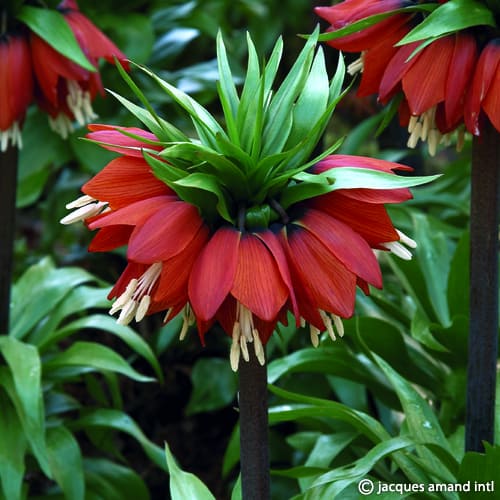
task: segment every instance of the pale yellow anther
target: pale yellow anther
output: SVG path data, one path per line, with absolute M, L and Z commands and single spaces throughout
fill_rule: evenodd
M 309 325 L 310 335 L 310 339 L 312 344 L 315 348 L 319 346 L 319 340 L 320 330 L 312 325 Z
M 118 318 L 117 323 L 121 325 L 127 325 L 131 322 L 135 315 L 138 305 L 137 301 L 130 300 L 122 309 Z
M 265 365 L 265 353 L 263 345 L 260 339 L 259 333 L 258 333 L 257 329 L 253 329 L 254 348 L 255 354 L 261 366 Z
M 144 295 L 140 300 L 137 310 L 135 314 L 135 320 L 136 322 L 140 322 L 145 316 L 149 308 L 151 300 L 151 297 L 148 295 Z
M 344 335 L 344 327 L 343 323 L 341 319 L 338 315 L 332 315 L 335 327 L 340 337 L 343 337 Z

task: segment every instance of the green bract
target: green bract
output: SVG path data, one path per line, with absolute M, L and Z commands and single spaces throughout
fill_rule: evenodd
M 181 199 L 198 207 L 206 221 L 213 222 L 221 218 L 240 228 L 266 227 L 283 215 L 283 211 L 294 203 L 341 188 L 367 188 L 384 189 L 403 187 L 428 182 L 431 178 L 401 177 L 376 171 L 356 168 L 339 168 L 322 175 L 306 174 L 304 171 L 336 150 L 341 141 L 328 148 L 321 155 L 311 158 L 314 150 L 321 138 L 337 103 L 341 99 L 345 68 L 341 56 L 333 80 L 329 80 L 321 47 L 317 48 L 318 34 L 317 29 L 309 38 L 290 71 L 275 91 L 276 79 L 283 48 L 282 39 L 278 40 L 267 63 L 261 65 L 252 40 L 248 35 L 248 68 L 241 92 L 237 92 L 222 37 L 219 32 L 217 40 L 218 65 L 220 77 L 217 88 L 224 119 L 224 126 L 201 105 L 192 98 L 145 68 L 140 67 L 190 116 L 197 138 L 188 137 L 171 124 L 158 117 L 140 90 L 122 69 L 122 75 L 146 109 L 141 108 L 121 97 L 116 96 L 129 110 L 151 130 L 164 145 L 162 152 L 144 151 L 144 155 L 155 176 L 176 192 Z

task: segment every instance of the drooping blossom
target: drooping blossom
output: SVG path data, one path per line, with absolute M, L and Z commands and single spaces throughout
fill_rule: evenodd
M 63 0 L 58 8 L 65 18 L 85 56 L 95 68 L 95 71 L 90 71 L 68 59 L 35 33 L 31 32 L 31 47 L 34 67 L 37 83 L 37 102 L 42 109 L 49 114 L 49 121 L 51 128 L 65 138 L 72 130 L 72 123 L 75 119 L 81 126 L 95 119 L 96 115 L 92 108 L 92 101 L 98 93 L 105 94 L 98 69 L 98 62 L 102 57 L 113 64 L 115 56 L 121 64 L 128 68 L 125 56 L 86 16 L 81 13 L 75 0 Z
M 10 142 L 13 146 L 22 147 L 21 129 L 27 109 L 33 97 L 33 74 L 30 49 L 26 38 L 22 33 L 0 35 L 0 150 L 5 152 Z
M 375 14 L 387 13 L 387 17 L 357 31 L 328 41 L 329 45 L 346 52 L 361 52 L 361 57 L 351 66 L 352 72 L 361 71 L 361 80 L 358 91 L 359 96 L 377 94 L 380 102 L 385 105 L 393 98 L 400 99 L 399 110 L 400 125 L 407 127 L 410 134 L 407 146 L 415 147 L 419 140 L 427 141 L 430 154 L 435 154 L 438 144 L 448 139 L 450 132 L 457 131 L 457 148 L 461 149 L 465 129 L 476 135 L 480 134 L 480 116 L 483 109 L 493 122 L 496 95 L 494 84 L 489 99 L 485 101 L 486 109 L 482 104 L 485 98 L 485 76 L 477 62 L 485 58 L 480 54 L 495 42 L 484 44 L 490 33 L 479 21 L 461 30 L 450 30 L 426 41 L 419 39 L 402 45 L 398 44 L 426 19 L 422 12 L 415 12 L 417 4 L 401 1 L 346 0 L 330 7 L 316 7 L 315 12 L 331 24 L 329 31 L 336 31 Z M 489 81 L 494 80 L 496 64 L 488 64 Z M 446 7 L 447 0 L 436 2 L 436 9 L 433 13 L 434 19 L 438 15 L 440 6 Z M 483 6 L 482 17 L 484 23 L 490 23 L 490 13 Z M 412 10 L 391 12 L 405 7 L 416 7 Z
M 353 316 L 357 286 L 368 295 L 371 286 L 382 288 L 382 277 L 375 251 L 389 251 L 405 259 L 412 258 L 408 248 L 416 243 L 394 228 L 384 204 L 402 202 L 412 197 L 407 187 L 424 181 L 395 176 L 395 170 L 408 168 L 398 164 L 365 157 L 325 154 L 310 163 L 311 144 L 304 140 L 304 133 L 317 142 L 326 124 L 305 126 L 312 117 L 324 121 L 324 111 L 338 94 L 330 91 L 326 74 L 322 82 L 302 77 L 293 99 L 286 98 L 287 80 L 275 94 L 276 102 L 264 87 L 276 76 L 269 72 L 260 82 L 263 100 L 256 100 L 248 88 L 239 97 L 227 86 L 233 80 L 219 39 L 218 55 L 221 62 L 221 86 L 224 97 L 236 104 L 233 112 L 226 106 L 226 121 L 236 120 L 238 106 L 255 118 L 260 105 L 266 107 L 262 128 L 252 137 L 244 121 L 234 131 L 239 135 L 236 145 L 212 116 L 188 96 L 164 82 L 158 81 L 174 100 L 188 109 L 201 138 L 194 142 L 157 116 L 146 115 L 156 134 L 137 129 L 94 124 L 88 137 L 120 155 L 81 188 L 85 196 L 66 206 L 75 211 L 62 220 L 63 224 L 84 220 L 89 229 L 98 231 L 88 248 L 92 251 L 108 251 L 126 244 L 127 266 L 109 295 L 115 299 L 110 313 L 119 313 L 118 323 L 142 320 L 148 314 L 163 312 L 165 323 L 181 312 L 183 316 L 181 339 L 195 323 L 202 343 L 208 330 L 217 322 L 231 339 L 230 364 L 235 371 L 241 358 L 250 360 L 249 343 L 261 365 L 265 363 L 265 345 L 278 324 L 293 320 L 297 326 L 308 324 L 312 343 L 318 346 L 320 333 L 326 331 L 334 339 L 343 333 L 342 319 Z M 309 40 L 293 68 L 311 71 L 315 41 Z M 293 118 L 288 131 L 283 128 L 281 120 Z M 319 89 L 326 89 L 323 100 L 318 98 Z M 320 51 L 314 65 L 322 64 Z M 251 72 L 247 81 L 258 81 Z M 314 104 L 307 100 L 315 91 Z

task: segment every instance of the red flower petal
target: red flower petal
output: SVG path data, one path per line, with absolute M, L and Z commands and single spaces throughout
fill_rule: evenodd
M 151 263 L 164 261 L 182 252 L 193 239 L 203 222 L 195 206 L 182 201 L 175 201 L 166 204 L 141 224 L 136 226 L 130 238 L 127 254 L 128 259 L 144 263 Z
M 374 254 L 370 247 L 364 239 L 347 225 L 333 217 L 320 211 L 309 209 L 301 219 L 295 222 L 295 224 L 305 228 L 326 246 L 346 268 L 367 282 L 378 288 L 382 288 L 382 278 L 379 266 Z
M 407 60 L 420 42 L 414 42 L 400 47 L 388 64 L 380 85 L 379 94 L 379 100 L 385 105 L 397 92 L 400 88 L 400 82 L 407 72 L 415 63 L 419 56 L 417 55 L 407 62 Z
M 446 125 L 449 130 L 454 129 L 463 118 L 465 94 L 471 81 L 477 59 L 477 47 L 474 37 L 466 33 L 457 33 L 453 55 L 451 61 L 447 78 L 445 106 Z
M 133 230 L 133 226 L 123 225 L 118 225 L 100 229 L 91 242 L 88 248 L 88 252 L 103 252 L 112 250 L 127 244 Z
M 284 283 L 277 265 L 272 255 L 262 241 L 254 235 L 246 233 L 241 239 L 238 251 L 238 261 L 231 293 L 237 300 L 257 316 L 266 321 L 274 319 L 288 298 L 289 291 Z
M 448 74 L 448 70 L 453 54 L 455 36 L 446 36 L 435 41 L 424 49 L 414 57 L 415 61 L 410 70 L 406 72 L 402 79 L 402 86 L 412 114 L 418 116 L 438 103 L 445 99 L 445 92 Z
M 92 131 L 85 137 L 98 142 L 102 142 L 101 146 L 106 149 L 128 156 L 143 157 L 142 147 L 159 151 L 163 149 L 163 145 L 153 145 L 127 136 L 120 132 L 120 130 L 142 137 L 150 141 L 158 141 L 155 135 L 151 133 L 135 127 L 123 127 L 98 124 L 91 124 L 87 127 Z
M 384 172 L 391 173 L 395 170 L 413 171 L 411 167 L 397 163 L 379 159 L 353 155 L 343 155 L 339 154 L 328 156 L 313 167 L 313 171 L 316 173 L 321 173 L 327 170 L 340 167 L 363 168 L 382 171 Z
M 500 39 L 495 39 L 488 43 L 481 53 L 475 71 L 471 91 L 468 95 L 466 101 L 464 119 L 467 129 L 472 133 L 476 135 L 480 135 L 479 121 L 481 106 L 489 91 L 491 86 L 495 79 L 500 62 Z
M 203 225 L 196 234 L 193 239 L 185 249 L 167 261 L 163 262 L 162 270 L 153 300 L 158 310 L 164 310 L 179 302 L 187 303 L 188 299 L 188 281 L 195 261 L 208 240 L 209 232 L 208 228 Z
M 28 106 L 33 97 L 33 88 L 32 65 L 29 47 L 28 43 L 24 37 L 18 36 L 5 36 L 0 38 L 0 131 L 8 130 L 14 122 L 21 122 L 24 118 Z
M 96 199 L 102 201 L 107 201 L 112 209 L 117 209 L 140 200 L 165 195 L 174 195 L 174 192 L 154 176 L 150 167 L 143 158 L 137 158 L 129 156 L 117 158 L 108 163 L 105 168 L 96 175 L 82 187 L 82 191 Z
M 319 240 L 304 229 L 298 228 L 289 232 L 283 239 L 284 246 L 287 252 L 287 257 L 296 270 L 302 285 L 313 300 L 317 309 L 321 309 L 345 317 L 350 317 L 354 310 L 356 279 L 355 274 L 349 271 Z M 300 284 L 294 287 L 296 289 Z
M 136 202 L 132 204 L 114 211 L 97 216 L 91 219 L 88 223 L 88 227 L 92 230 L 99 228 L 117 225 L 124 225 L 135 226 L 144 222 L 153 215 L 168 204 L 177 202 L 178 198 L 171 196 L 157 196 L 159 197 L 150 198 Z
M 382 205 L 367 203 L 345 196 L 346 190 L 341 193 L 338 191 L 312 200 L 311 206 L 328 214 L 338 220 L 343 222 L 353 230 L 363 237 L 371 247 L 378 247 L 381 243 L 399 240 L 399 236 L 393 226 L 392 222 L 385 209 Z
M 238 251 L 241 233 L 231 228 L 221 227 L 211 238 L 194 264 L 189 281 L 188 291 L 190 302 L 197 317 L 204 321 L 211 320 L 229 293 L 233 284 L 238 260 Z
M 277 236 L 271 230 L 265 230 L 254 234 L 263 241 L 273 256 L 280 272 L 282 280 L 288 288 L 289 298 L 293 312 L 297 320 L 299 320 L 298 307 L 292 280 L 288 266 L 285 253 Z

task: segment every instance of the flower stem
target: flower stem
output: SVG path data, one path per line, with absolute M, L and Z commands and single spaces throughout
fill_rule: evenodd
M 17 147 L 9 146 L 5 152 L 0 152 L 0 267 L 0 334 L 8 334 L 9 328 L 10 290 L 11 286 L 13 265 L 13 251 L 16 205 L 17 172 L 18 154 Z
M 249 349 L 250 359 L 247 363 L 241 359 L 239 367 L 239 399 L 240 421 L 240 450 L 242 493 L 243 500 L 266 500 L 270 498 L 269 456 L 268 433 L 267 376 L 267 365 L 261 366 L 252 349 Z
M 495 403 L 496 369 L 498 346 L 498 248 L 500 157 L 500 135 L 489 122 L 479 137 L 474 137 L 472 157 L 471 196 L 470 291 L 470 318 L 468 374 L 465 447 L 467 451 L 484 451 L 482 441 L 493 443 Z

